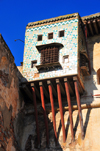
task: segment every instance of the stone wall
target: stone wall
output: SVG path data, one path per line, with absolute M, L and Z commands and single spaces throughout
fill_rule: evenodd
M 21 103 L 19 95 L 19 81 L 17 75 L 18 71 L 16 66 L 14 62 L 14 58 L 6 43 L 0 33 L 0 151 L 14 151 L 19 148 L 18 147 L 15 137 L 14 132 L 14 123 L 16 116 L 18 112 L 18 110 L 21 106 Z

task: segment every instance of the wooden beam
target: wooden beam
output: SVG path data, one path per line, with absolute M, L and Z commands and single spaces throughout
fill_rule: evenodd
M 65 95 L 65 91 L 64 88 L 61 83 L 59 79 L 56 79 L 56 83 L 59 83 L 61 89 L 62 95 Z
M 78 80 L 78 88 L 80 92 L 80 94 L 83 94 L 83 90 Z
M 97 19 L 97 23 L 98 23 L 100 29 L 100 19 Z
M 79 119 L 81 128 L 81 134 L 83 140 L 84 138 L 84 133 L 83 124 L 83 120 L 81 108 L 80 95 L 79 94 L 77 81 L 77 77 L 75 77 L 77 76 L 73 77 L 73 79 L 75 87 L 76 97 L 78 108 Z
M 48 123 L 46 111 L 45 105 L 44 96 L 43 86 L 42 82 L 39 82 L 40 89 L 41 99 L 43 111 L 44 119 L 46 131 L 46 137 L 47 145 L 49 145 L 49 132 Z
M 85 90 L 85 88 L 83 82 L 81 81 L 79 76 L 77 74 L 77 78 L 83 90 L 84 92 Z
M 69 113 L 70 121 L 71 133 L 72 137 L 72 141 L 74 141 L 74 135 L 73 124 L 72 111 L 71 100 L 69 90 L 68 82 L 67 78 L 64 78 L 65 86 L 66 93 L 68 105 L 69 107 Z
M 90 21 L 88 21 L 89 28 L 92 36 L 94 35 L 93 29 L 92 26 L 92 22 Z
M 64 122 L 63 109 L 62 104 L 61 93 L 60 88 L 59 79 L 56 79 L 57 87 L 58 101 L 60 110 L 61 120 L 62 127 L 63 135 L 63 142 L 67 141 L 66 140 L 65 127 Z
M 78 77 L 76 76 L 74 76 L 73 79 L 75 81 L 77 81 L 78 89 L 82 95 L 83 92 L 83 89 L 81 85 Z
M 26 93 L 30 99 L 32 102 L 33 100 L 33 98 L 32 94 L 28 88 L 24 83 L 22 86 L 22 88 Z
M 87 22 L 84 22 L 85 25 L 87 30 L 87 36 L 89 37 L 90 36 L 87 24 Z
M 93 24 L 97 35 L 98 34 L 99 34 L 98 28 L 97 25 L 97 21 L 95 20 L 93 20 Z
M 81 94 L 83 94 L 84 89 L 83 88 L 80 82 L 80 77 L 76 76 L 78 77 L 73 77 L 75 81 L 76 80 L 77 80 L 78 86 L 78 88 Z
M 53 125 L 55 137 L 56 146 L 57 144 L 58 138 L 57 138 L 56 125 L 55 112 L 54 103 L 52 89 L 51 82 L 49 81 L 47 81 L 48 86 L 49 90 L 50 99 L 52 112 L 53 120 Z
M 56 90 L 53 85 L 51 81 L 52 80 L 48 80 L 47 82 L 48 86 L 50 84 L 52 86 L 53 94 L 56 98 L 57 97 L 57 93 Z
M 32 93 L 33 93 L 34 112 L 35 111 L 36 131 L 37 132 L 37 142 L 38 142 L 38 147 L 40 146 L 40 133 L 39 133 L 38 112 L 37 111 L 36 95 L 35 95 L 35 89 L 34 86 L 32 86 Z M 32 84 L 33 85 L 33 84 Z
M 64 78 L 64 82 L 67 82 L 69 89 L 71 95 L 74 95 L 74 91 L 71 86 L 67 78 Z
M 44 93 L 47 99 L 48 97 L 49 99 L 49 94 L 43 83 L 44 82 L 39 82 L 39 85 L 43 85 L 42 86 L 44 90 Z
M 40 93 L 35 84 L 33 83 L 31 83 L 31 88 L 33 86 L 35 89 L 36 96 L 37 96 L 39 100 L 40 98 Z

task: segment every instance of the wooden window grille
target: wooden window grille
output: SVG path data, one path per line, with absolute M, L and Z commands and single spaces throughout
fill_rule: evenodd
M 42 35 L 38 35 L 37 41 L 42 41 Z
M 53 33 L 49 33 L 48 35 L 48 39 L 53 39 Z
M 41 64 L 45 64 L 50 63 L 58 62 L 59 56 L 59 51 L 58 47 L 51 47 L 43 49 L 41 51 Z
M 59 37 L 64 37 L 64 30 L 60 31 L 59 32 Z

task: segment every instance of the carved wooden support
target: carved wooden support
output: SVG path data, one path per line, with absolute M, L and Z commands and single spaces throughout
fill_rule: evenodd
M 46 137 L 47 145 L 49 145 L 49 135 L 48 122 L 46 112 L 45 104 L 44 99 L 43 86 L 42 82 L 39 82 L 40 89 L 41 99 L 43 111 L 44 118 L 46 130 Z
M 77 77 L 75 77 L 77 76 L 73 77 L 73 79 L 75 87 L 76 96 L 78 108 L 79 117 L 81 129 L 81 134 L 83 140 L 84 138 L 84 133 L 83 124 L 83 120 L 81 108 L 81 105 L 79 93 L 77 81 Z
M 28 96 L 29 97 L 31 101 L 33 101 L 33 97 L 30 91 L 26 85 L 27 84 L 23 84 L 22 87 L 22 88 Z
M 92 22 L 90 21 L 88 21 L 88 26 L 89 24 L 90 31 L 93 37 L 94 34 L 92 26 Z
M 53 120 L 53 125 L 55 137 L 56 145 L 57 145 L 58 138 L 57 138 L 56 125 L 55 113 L 54 102 L 53 97 L 52 88 L 50 80 L 47 81 L 47 82 L 49 90 L 50 99 L 52 112 Z
M 63 142 L 67 141 L 66 140 L 65 127 L 64 123 L 63 110 L 62 104 L 61 95 L 60 86 L 59 79 L 56 79 L 57 86 L 58 100 L 60 110 L 61 120 L 63 133 Z
M 100 34 L 99 33 L 96 20 L 93 20 L 93 24 L 96 32 L 96 34 Z
M 64 78 L 65 86 L 65 87 L 67 98 L 69 108 L 69 112 L 70 124 L 71 129 L 72 141 L 74 141 L 74 137 L 73 124 L 72 111 L 71 101 L 70 96 L 68 84 L 68 82 L 67 78 Z
M 40 138 L 39 131 L 38 118 L 37 105 L 36 101 L 36 97 L 35 92 L 34 83 L 31 83 L 32 90 L 33 96 L 33 100 L 34 106 L 35 116 L 36 126 L 37 138 L 38 146 L 40 146 Z

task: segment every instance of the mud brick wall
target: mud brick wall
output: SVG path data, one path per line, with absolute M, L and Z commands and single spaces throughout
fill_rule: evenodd
M 14 130 L 14 121 L 16 117 L 17 112 L 18 114 L 18 109 L 20 108 L 19 86 L 19 81 L 17 75 L 17 68 L 14 62 L 14 58 L 9 49 L 1 34 L 0 35 L 0 151 L 14 151 L 17 149 L 18 151 L 18 146 L 16 140 L 15 141 Z

